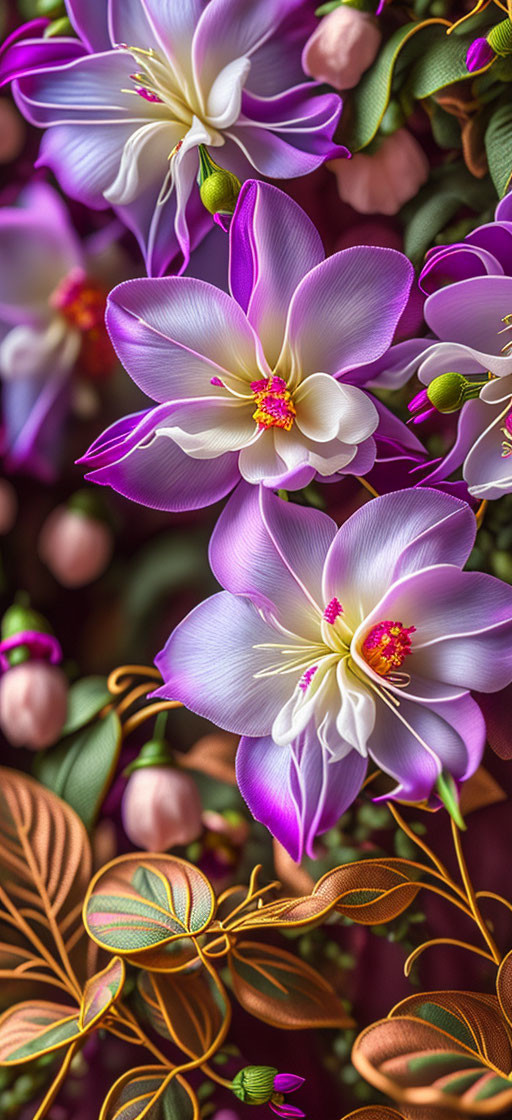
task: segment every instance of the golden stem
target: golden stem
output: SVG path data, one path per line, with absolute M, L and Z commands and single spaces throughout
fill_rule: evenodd
M 416 846 L 420 848 L 434 864 L 438 871 L 443 881 L 460 897 L 466 901 L 466 895 L 454 881 L 447 869 L 441 861 L 423 840 L 421 840 L 404 820 L 393 802 L 388 801 L 387 804 L 389 810 L 400 828 Z
M 147 682 L 137 686 L 129 691 L 117 705 L 116 712 L 119 717 L 141 697 L 147 695 L 148 691 L 154 687 L 154 682 Z
M 364 477 L 356 476 L 357 481 L 374 497 L 378 497 L 380 496 L 374 488 Z
M 404 968 L 405 975 L 409 976 L 413 964 L 424 950 L 435 945 L 447 945 L 447 944 L 461 948 L 465 948 L 473 953 L 493 962 L 493 958 L 489 953 L 470 944 L 456 939 L 443 937 L 430 940 L 424 943 L 418 947 L 410 954 L 405 963 Z
M 477 510 L 475 515 L 477 524 L 477 528 L 480 529 L 482 525 L 488 503 L 488 500 L 484 499 L 480 504 Z
M 453 840 L 459 869 L 473 917 L 487 945 L 491 952 L 493 961 L 499 966 L 502 958 L 497 946 L 480 913 L 476 896 L 469 874 L 462 849 L 461 841 L 459 829 L 451 817 L 451 823 Z
M 67 1074 L 68 1070 L 79 1044 L 76 1043 L 68 1048 L 62 1064 L 57 1074 L 45 1095 L 44 1099 L 34 1115 L 33 1120 L 42 1120 L 47 1113 L 53 1102 Z
M 116 668 L 110 674 L 107 681 L 107 687 L 109 692 L 113 695 L 117 695 L 126 691 L 132 684 L 132 677 L 145 677 L 159 681 L 161 680 L 161 675 L 158 670 L 151 666 L 137 665 L 125 665 Z M 123 684 L 123 678 L 126 678 Z
M 123 740 L 145 722 L 157 715 L 161 712 L 183 707 L 182 702 L 175 700 L 163 701 L 152 704 L 140 710 L 130 717 L 123 725 Z
M 488 891 L 479 891 L 475 893 L 475 898 L 489 898 L 499 902 L 505 906 L 508 910 L 512 911 L 512 903 L 510 902 L 502 896 L 494 892 Z

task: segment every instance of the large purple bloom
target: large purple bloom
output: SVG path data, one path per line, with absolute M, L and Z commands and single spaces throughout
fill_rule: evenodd
M 428 489 L 395 492 L 371 501 L 338 528 L 326 514 L 284 502 L 267 490 L 241 486 L 230 500 L 215 529 L 210 546 L 210 562 L 216 578 L 226 590 L 202 602 L 176 629 L 156 661 L 165 682 L 155 695 L 180 699 L 186 706 L 229 731 L 242 734 L 237 761 L 239 786 L 255 817 L 265 823 L 295 859 L 312 852 L 315 836 L 333 826 L 361 788 L 369 756 L 396 781 L 392 796 L 413 802 L 428 798 L 442 770 L 463 781 L 480 763 L 485 737 L 483 716 L 468 690 L 490 692 L 501 689 L 512 679 L 512 588 L 487 574 L 462 572 L 475 538 L 475 518 L 467 504 L 446 494 Z
M 102 236 L 83 246 L 71 225 L 67 211 L 57 193 L 44 184 L 35 183 L 21 194 L 18 206 L 0 208 L 0 378 L 2 385 L 2 427 L 1 446 L 7 471 L 23 470 L 47 480 L 53 476 L 61 442 L 61 429 L 70 405 L 71 376 L 78 363 L 83 372 L 100 375 L 111 368 L 115 358 L 104 327 L 106 292 L 113 275 L 105 275 L 105 252 Z
M 38 22 L 28 26 L 29 39 L 17 34 L 9 41 L 0 73 L 4 80 L 15 79 L 13 89 L 19 107 L 30 122 L 46 130 L 38 163 L 51 167 L 67 194 L 96 209 L 112 205 L 141 243 L 149 275 L 160 275 L 179 251 L 186 265 L 192 243 L 196 243 L 212 221 L 201 205 L 196 185 L 199 144 L 214 152 L 215 161 L 244 180 L 252 169 L 269 178 L 291 178 L 308 173 L 334 154 L 348 154 L 331 142 L 342 108 L 337 94 L 317 94 L 316 83 L 304 83 L 300 60 L 313 18 L 308 0 L 118 0 L 66 0 L 69 17 L 81 39 L 41 40 Z
M 231 226 L 230 281 L 232 296 L 196 279 L 176 277 L 134 280 L 119 286 L 110 296 L 106 319 L 117 354 L 138 386 L 160 403 L 155 408 L 120 421 L 104 433 L 87 452 L 88 477 L 146 505 L 171 510 L 202 507 L 224 496 L 241 477 L 251 483 L 298 490 L 317 476 L 324 478 L 343 472 L 364 474 L 376 458 L 373 434 L 379 422 L 379 412 L 369 395 L 359 385 L 372 376 L 375 361 L 386 352 L 408 297 L 413 268 L 402 254 L 390 249 L 356 246 L 325 259 L 321 241 L 312 223 L 291 199 L 271 185 L 250 181 L 244 185 Z
M 432 345 L 423 356 L 418 375 L 426 386 L 441 375 L 454 370 L 468 379 L 460 398 L 461 408 L 456 439 L 453 448 L 430 475 L 431 483 L 444 478 L 463 464 L 463 476 L 471 495 L 481 500 L 497 498 L 512 491 L 512 195 L 508 195 L 498 205 L 495 221 L 473 231 L 462 243 L 433 250 L 419 280 L 430 294 L 425 302 L 424 313 L 427 324 L 440 341 Z

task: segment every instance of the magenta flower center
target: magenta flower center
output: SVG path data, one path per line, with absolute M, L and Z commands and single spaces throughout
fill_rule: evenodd
M 88 332 L 104 325 L 106 294 L 86 276 L 81 270 L 77 269 L 69 273 L 59 284 L 50 297 L 50 303 L 52 307 L 58 310 L 71 325 L 83 333 Z
M 410 635 L 416 630 L 415 626 L 404 627 L 401 622 L 388 620 L 380 622 L 373 627 L 365 638 L 362 649 L 363 655 L 370 667 L 380 675 L 385 676 L 390 672 L 401 667 L 406 656 L 412 652 Z
M 291 393 L 287 390 L 286 383 L 283 379 L 277 376 L 273 376 L 257 381 L 251 382 L 256 409 L 252 416 L 261 430 L 276 427 L 289 432 L 292 428 L 296 412 Z

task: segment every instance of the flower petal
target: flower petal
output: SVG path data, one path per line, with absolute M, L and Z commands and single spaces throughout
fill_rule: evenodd
M 333 255 L 310 272 L 297 288 L 290 308 L 282 358 L 290 351 L 296 368 L 304 375 L 317 372 L 336 374 L 353 366 L 373 361 L 381 355 L 391 343 L 396 324 L 406 304 L 413 274 L 411 265 L 403 255 L 391 249 L 368 247 L 353 247 Z
M 193 40 L 193 61 L 196 80 L 206 97 L 217 75 L 231 60 L 251 55 L 272 36 L 288 13 L 301 7 L 302 0 L 283 0 L 277 7 L 274 0 L 211 0 L 205 7 L 198 21 Z M 215 42 L 215 50 L 211 49 Z
M 477 438 L 470 449 L 464 465 L 463 475 L 471 494 L 480 499 L 494 499 L 512 491 L 512 436 L 505 427 L 505 421 L 512 409 L 512 403 L 509 398 L 504 409 L 502 403 L 494 406 L 488 404 L 488 417 L 493 420 Z
M 36 167 L 45 166 L 51 168 L 64 192 L 71 197 L 94 209 L 106 209 L 108 205 L 103 193 L 117 173 L 124 145 L 133 131 L 133 124 L 129 122 L 112 124 L 78 125 L 73 124 L 61 125 L 51 128 L 43 135 Z
M 277 360 L 282 345 L 288 308 L 293 292 L 306 273 L 324 258 L 323 246 L 315 227 L 299 206 L 283 192 L 268 184 L 249 179 L 242 187 L 230 229 L 230 285 L 232 294 L 244 311 L 262 342 L 265 354 L 271 369 Z
M 255 427 L 250 408 L 238 400 L 230 398 L 202 398 L 178 403 L 167 420 L 156 431 L 157 435 L 167 435 L 186 453 L 196 459 L 212 460 L 229 452 L 237 451 L 246 446 L 256 437 Z
M 296 410 L 296 423 L 304 434 L 315 442 L 324 443 L 337 438 L 349 444 L 358 444 L 371 435 L 378 426 L 378 413 L 369 396 L 357 387 L 341 383 L 325 373 L 317 373 L 309 376 L 301 383 L 294 395 Z
M 115 349 L 133 379 L 145 393 L 160 401 L 212 395 L 211 377 L 217 377 L 239 387 L 239 391 L 250 396 L 249 384 L 259 373 L 257 339 L 237 303 L 225 293 L 202 281 L 187 277 L 130 280 L 112 290 L 107 305 L 107 323 Z
M 427 324 L 441 340 L 459 343 L 477 350 L 498 355 L 503 344 L 503 336 L 498 333 L 503 327 L 502 318 L 509 314 L 512 306 L 512 276 L 486 276 L 471 278 L 443 288 L 432 295 L 425 301 L 424 314 Z
M 71 22 L 77 33 L 85 42 L 91 51 L 100 51 L 107 50 L 110 45 L 108 30 L 108 6 L 103 4 L 103 9 L 91 5 L 90 0 L 66 0 L 67 13 Z
M 354 630 L 380 600 L 394 581 L 408 574 L 438 563 L 464 564 L 473 546 L 476 530 L 474 514 L 466 503 L 447 494 L 425 488 L 421 490 L 397 491 L 374 499 L 358 510 L 340 528 L 327 556 L 324 574 L 324 599 L 327 603 L 335 594 L 344 606 L 350 624 Z
M 289 694 L 291 687 L 289 677 L 278 674 L 261 678 L 257 674 L 269 667 L 269 649 L 256 648 L 260 643 L 275 642 L 275 631 L 264 622 L 253 605 L 246 599 L 222 592 L 204 601 L 190 613 L 171 635 L 164 649 L 158 655 L 155 662 L 165 682 L 153 695 L 158 697 L 179 699 L 189 708 L 218 726 L 235 733 L 261 736 L 269 734 L 274 719 Z
M 209 556 L 214 575 L 221 585 L 234 594 L 248 594 L 259 608 L 276 617 L 283 626 L 313 642 L 319 640 L 321 615 L 323 608 L 321 577 L 325 557 L 336 532 L 336 525 L 329 517 L 320 511 L 295 505 L 284 501 L 268 490 L 241 483 L 220 515 L 211 538 Z
M 48 306 L 49 297 L 66 274 L 83 263 L 83 256 L 79 241 L 68 219 L 68 215 L 57 193 L 41 182 L 21 194 L 19 208 L 0 208 L 0 318 L 7 323 L 47 322 L 51 312 Z

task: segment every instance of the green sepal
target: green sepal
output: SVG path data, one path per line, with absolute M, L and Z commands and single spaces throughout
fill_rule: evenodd
M 248 1066 L 238 1072 L 232 1082 L 231 1088 L 235 1096 L 245 1104 L 256 1105 L 261 1105 L 269 1102 L 274 1092 L 274 1080 L 278 1073 L 277 1068 L 265 1066 Z
M 37 631 L 48 634 L 54 633 L 49 623 L 39 612 L 35 611 L 23 602 L 19 601 L 12 604 L 5 613 L 2 618 L 0 630 L 2 640 L 5 640 L 21 632 L 31 630 Z
M 455 823 L 460 830 L 465 831 L 467 827 L 461 813 L 459 803 L 459 795 L 456 783 L 451 775 L 443 770 L 438 777 L 436 783 L 436 790 L 444 806 Z
M 171 749 L 164 740 L 155 738 L 145 743 L 135 760 L 126 767 L 123 772 L 123 776 L 129 776 L 136 770 L 159 766 L 175 768 L 175 763 Z

